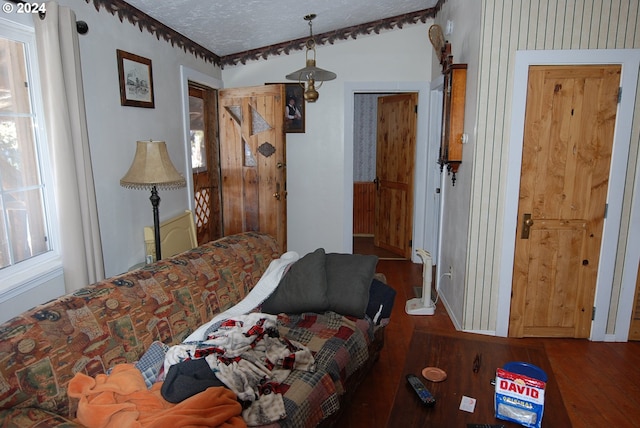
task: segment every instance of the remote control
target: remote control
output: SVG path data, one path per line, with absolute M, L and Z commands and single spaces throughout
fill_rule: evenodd
M 417 376 L 412 374 L 409 374 L 405 377 L 418 396 L 425 406 L 431 407 L 435 404 L 436 400 L 425 386 Z

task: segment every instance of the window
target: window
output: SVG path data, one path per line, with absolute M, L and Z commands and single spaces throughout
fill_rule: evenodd
M 22 271 L 22 281 L 27 270 L 32 275 L 36 273 L 32 268 L 53 257 L 51 210 L 51 189 L 46 185 L 50 182 L 49 165 L 45 141 L 44 126 L 41 122 L 39 88 L 34 72 L 35 60 L 35 38 L 32 31 L 1 22 L 0 27 L 0 278 L 1 288 L 13 285 L 18 281 L 5 279 Z

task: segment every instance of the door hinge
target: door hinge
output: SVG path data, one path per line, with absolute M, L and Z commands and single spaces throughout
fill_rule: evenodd
M 418 112 L 418 105 L 415 105 L 414 108 L 415 114 L 419 113 Z
M 622 91 L 622 87 L 619 87 L 617 99 L 617 103 L 619 104 L 621 103 Z
M 409 247 L 412 248 L 412 240 L 409 240 Z
M 608 211 L 608 204 L 609 203 L 605 204 L 604 215 L 604 219 L 608 218 L 607 217 Z
M 595 305 L 592 309 L 592 321 L 596 320 L 595 319 L 596 312 L 596 308 Z

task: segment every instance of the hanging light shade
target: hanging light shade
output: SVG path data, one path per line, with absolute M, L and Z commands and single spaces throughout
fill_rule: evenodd
M 317 90 L 321 87 L 323 82 L 334 79 L 338 76 L 331 71 L 325 70 L 316 66 L 316 44 L 313 37 L 312 26 L 312 21 L 316 16 L 314 13 L 303 17 L 308 23 L 310 30 L 310 37 L 306 43 L 306 66 L 285 76 L 289 80 L 294 80 L 299 82 L 301 86 L 305 89 L 304 94 L 304 99 L 308 102 L 315 102 L 319 96 Z

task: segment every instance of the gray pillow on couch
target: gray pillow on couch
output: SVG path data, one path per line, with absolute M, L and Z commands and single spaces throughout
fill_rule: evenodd
M 327 296 L 329 303 L 329 310 L 344 315 L 348 315 L 364 319 L 369 299 L 369 291 L 375 272 L 378 260 L 378 256 L 370 255 L 330 253 L 326 255 Z
M 274 292 L 262 303 L 262 312 L 272 314 L 286 313 L 291 314 L 299 314 L 305 312 L 312 312 L 323 313 L 329 310 L 329 302 L 327 296 L 327 283 L 325 265 L 325 250 L 320 248 L 306 255 L 291 265 Z
M 292 264 L 276 289 L 262 304 L 262 312 L 273 314 L 283 313 L 298 314 L 305 312 L 323 313 L 328 311 L 332 311 L 344 315 L 364 318 L 369 300 L 369 292 L 378 260 L 378 256 L 333 253 L 325 254 L 324 248 L 319 248 Z

